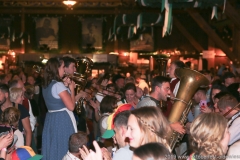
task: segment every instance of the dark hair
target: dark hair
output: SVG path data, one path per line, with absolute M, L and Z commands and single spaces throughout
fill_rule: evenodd
M 228 78 L 235 78 L 236 76 L 231 72 L 225 72 L 223 76 L 222 77 L 223 81 L 226 82 L 224 81 Z
M 136 88 L 135 84 L 131 83 L 127 83 L 124 88 L 124 93 L 128 90 L 134 90 L 132 91 L 136 92 Z
M 107 112 L 111 113 L 113 112 L 115 104 L 117 103 L 117 98 L 116 98 L 112 96 L 106 95 L 108 96 L 105 96 L 102 100 L 100 104 L 100 112 L 103 113 L 109 113 Z
M 82 148 L 84 144 L 85 145 L 86 145 L 88 140 L 87 135 L 87 134 L 83 132 L 80 132 L 72 134 L 69 138 L 68 148 L 70 153 L 77 153 L 79 152 L 79 148 Z
M 61 81 L 62 81 L 62 80 L 59 75 L 58 69 L 64 61 L 62 59 L 54 57 L 55 58 L 51 58 L 48 60 L 44 69 L 43 87 L 45 88 L 46 87 L 50 84 L 52 80 Z
M 129 117 L 131 112 L 128 110 L 127 111 L 123 111 L 117 114 L 113 121 L 114 126 L 118 128 L 119 127 L 123 126 L 127 126 L 128 120 Z
M 116 84 L 112 83 L 108 84 L 106 87 L 106 89 L 113 88 L 114 88 L 114 92 L 116 92 L 117 88 Z
M 72 63 L 76 63 L 76 60 L 73 58 L 68 56 L 63 56 L 65 57 L 62 57 L 63 62 L 64 60 L 64 67 L 70 67 L 68 66 Z
M 211 83 L 212 87 L 214 85 L 222 85 L 223 84 L 221 79 L 217 79 L 215 80 Z
M 174 61 L 170 64 L 174 64 L 176 67 L 177 68 L 184 68 L 185 66 L 184 62 L 180 61 L 181 60 L 177 60 L 175 61 Z
M 161 83 L 170 82 L 170 79 L 166 77 L 162 76 L 157 76 L 155 77 L 151 80 L 151 84 L 152 92 L 156 91 L 155 90 L 156 85 L 157 86 L 161 86 L 163 84 Z
M 174 160 L 175 158 L 175 156 L 169 152 L 169 151 L 163 144 L 159 143 L 148 143 L 144 145 L 143 145 L 138 148 L 134 150 L 134 155 L 138 157 L 142 160 L 150 160 L 148 159 L 161 160 L 165 159 L 168 160 Z
M 1 83 L 0 84 L 0 91 L 4 93 L 8 93 L 9 95 L 9 89 L 8 85 Z
M 227 92 L 221 92 L 217 93 L 214 97 L 215 100 L 216 98 L 219 99 L 228 94 L 230 93 Z
M 239 85 L 240 83 L 234 83 L 230 84 L 227 88 L 228 92 L 232 94 L 230 95 L 233 95 L 240 103 L 240 96 L 238 91 Z
M 213 89 L 217 89 L 221 91 L 219 92 L 227 92 L 227 89 L 225 85 L 221 84 L 217 84 L 219 83 L 212 85 L 210 93 L 210 100 L 211 104 L 214 104 L 212 98 L 212 93 Z
M 227 94 L 223 96 L 219 99 L 219 100 L 217 104 L 217 105 L 219 108 L 220 109 L 226 109 L 226 107 L 230 106 L 231 108 L 235 107 L 238 103 L 237 99 L 233 96 L 231 94 Z

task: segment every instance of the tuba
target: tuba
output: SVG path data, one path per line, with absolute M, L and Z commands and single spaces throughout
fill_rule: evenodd
M 83 91 L 87 83 L 87 78 L 90 76 L 93 65 L 93 61 L 90 58 L 86 57 L 79 57 L 78 59 L 77 57 L 76 68 L 77 72 L 74 72 L 73 76 L 69 77 L 75 82 L 76 86 L 75 90 L 76 96 L 82 89 Z M 78 115 L 79 114 L 81 113 L 81 107 L 84 99 L 78 99 L 80 100 L 76 101 L 76 105 L 75 109 Z
M 193 96 L 199 87 L 204 86 L 208 86 L 209 82 L 209 80 L 202 74 L 194 70 L 189 69 L 185 68 L 178 68 L 175 70 L 175 74 L 180 80 L 180 84 L 178 92 L 176 96 L 176 98 L 169 97 L 175 101 L 172 107 L 172 109 L 168 118 L 169 122 L 172 123 L 179 122 L 184 125 L 186 123 L 188 114 L 190 110 L 192 105 L 191 100 Z M 168 138 L 170 148 L 173 149 L 177 142 L 179 142 L 183 137 L 184 136 L 175 131 L 172 131 Z

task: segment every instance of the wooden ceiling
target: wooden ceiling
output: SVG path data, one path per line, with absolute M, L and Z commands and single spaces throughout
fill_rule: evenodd
M 60 0 L 14 0 L 0 0 L 0 7 L 32 7 L 34 8 L 45 7 L 43 8 L 48 7 L 64 8 L 67 6 L 62 3 L 64 1 Z M 108 8 L 122 6 L 135 6 L 136 4 L 137 3 L 133 0 L 76 0 L 77 2 L 74 6 L 74 8 L 78 8 L 91 7 L 89 8 L 99 7 Z
M 77 2 L 74 6 L 70 8 L 62 3 L 62 0 L 50 0 L 52 1 L 46 0 L 17 0 L 13 1 L 9 0 L 0 0 L 0 14 L 16 14 L 20 13 L 33 14 L 87 14 L 93 14 L 91 15 L 98 14 L 121 14 L 126 13 L 124 14 L 132 13 L 137 12 L 135 13 L 146 12 L 160 12 L 159 8 L 155 8 L 145 7 L 140 6 L 134 1 L 136 0 L 76 0 Z

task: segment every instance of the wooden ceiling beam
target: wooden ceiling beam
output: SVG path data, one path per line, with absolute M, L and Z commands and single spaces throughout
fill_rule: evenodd
M 173 25 L 175 25 L 178 29 L 188 40 L 196 50 L 200 53 L 204 50 L 203 48 L 194 38 L 185 28 L 179 21 L 176 17 L 173 17 Z
M 229 3 L 231 2 L 226 1 L 226 5 L 225 12 L 229 19 L 231 19 L 234 24 L 235 24 L 238 29 L 240 29 L 240 15 L 238 11 Z
M 228 57 L 230 60 L 234 61 L 236 58 L 236 56 L 231 52 L 229 48 L 215 32 L 209 25 L 202 17 L 197 11 L 190 9 L 187 10 L 187 11 L 194 20 L 199 26 L 213 41 Z
M 43 8 L 24 8 L 24 11 L 23 9 L 19 7 L 20 8 L 0 8 L 0 14 L 17 14 L 21 13 L 30 14 L 56 14 L 61 15 L 78 14 L 95 15 L 93 14 L 99 15 L 104 14 L 108 15 L 113 14 L 123 14 L 140 13 L 145 12 L 156 13 L 160 13 L 160 10 L 158 9 L 153 9 L 149 10 L 140 8 L 128 8 L 124 7 L 124 8 L 119 7 L 113 8 L 85 8 L 77 9 L 73 8 L 73 10 L 67 10 L 67 6 L 66 8 Z
M 85 3 L 100 2 L 98 3 L 103 2 L 113 3 L 118 2 L 134 2 L 134 0 L 74 0 L 78 2 L 76 3 Z M 14 0 L 16 1 L 12 0 L 13 1 L 5 0 L 0 0 L 0 2 L 63 2 L 63 0 Z

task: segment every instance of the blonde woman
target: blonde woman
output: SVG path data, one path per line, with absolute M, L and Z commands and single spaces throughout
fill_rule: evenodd
M 10 101 L 15 103 L 18 104 L 22 104 L 22 103 L 24 99 L 24 94 L 22 88 L 18 88 L 12 87 L 14 88 L 10 88 L 9 92 L 10 90 Z
M 10 131 L 12 128 L 14 135 L 15 135 L 19 138 L 18 139 L 15 145 L 17 148 L 24 145 L 24 140 L 23 135 L 18 129 L 18 124 L 20 117 L 20 112 L 17 108 L 13 107 L 8 107 L 10 108 L 5 109 L 2 114 L 1 116 L 0 129 L 0 133 L 6 131 Z
M 157 142 L 161 143 L 167 148 L 170 150 L 168 141 L 167 140 L 167 136 L 168 134 L 171 130 L 170 126 L 167 120 L 164 116 L 159 108 L 155 107 L 141 107 L 143 108 L 136 109 L 131 111 L 131 114 L 128 120 L 128 128 L 126 133 L 126 137 L 128 137 L 130 142 L 130 146 L 133 148 L 137 148 L 147 143 L 153 142 Z
M 225 159 L 224 156 L 226 153 L 228 149 L 228 144 L 230 135 L 228 131 L 227 124 L 227 119 L 222 116 L 222 115 L 215 113 L 203 113 L 198 116 L 192 123 L 190 127 L 190 143 L 192 147 L 194 153 L 190 155 L 189 160 L 208 159 L 214 160 Z

